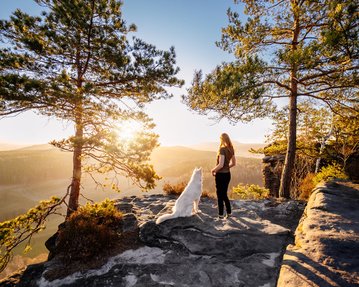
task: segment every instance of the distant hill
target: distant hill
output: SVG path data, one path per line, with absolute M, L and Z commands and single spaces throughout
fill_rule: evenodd
M 260 143 L 242 143 L 235 141 L 231 142 L 233 143 L 235 150 L 237 156 L 244 157 L 262 158 L 263 156 L 264 155 L 250 153 L 248 150 L 252 149 L 250 148 L 257 149 L 262 148 L 266 146 L 266 144 Z M 200 144 L 189 146 L 193 149 L 207 151 L 217 151 L 219 143 L 217 142 L 206 142 Z
M 72 152 L 63 152 L 49 145 L 37 145 L 9 151 L 0 151 L 0 198 L 3 202 L 9 202 L 9 208 L 4 208 L 0 214 L 0 218 L 9 217 L 31 206 L 40 200 L 48 198 L 52 195 L 59 195 L 63 194 L 71 180 L 72 170 Z M 162 179 L 153 193 L 161 193 L 163 184 L 168 182 L 175 183 L 188 180 L 195 167 L 202 167 L 204 171 L 204 187 L 208 190 L 214 192 L 213 178 L 209 171 L 216 165 L 216 151 L 198 150 L 186 147 L 177 146 L 173 147 L 160 147 L 154 150 L 151 157 L 151 162 Z M 237 157 L 237 166 L 233 169 L 231 185 L 236 185 L 240 182 L 262 185 L 261 160 L 256 158 Z M 106 194 L 99 192 L 91 179 L 84 174 L 83 184 L 86 195 L 91 194 L 92 199 L 104 198 L 110 196 L 110 191 Z M 121 194 L 116 197 L 139 193 L 139 188 L 132 185 L 131 179 L 121 178 L 120 183 Z M 100 177 L 96 179 L 102 181 L 104 177 Z
M 50 144 L 37 144 L 39 145 L 34 145 L 22 147 L 16 150 L 26 151 L 37 150 L 59 150 L 59 149 Z
M 5 151 L 0 151 L 0 185 L 17 184 L 29 184 L 47 181 L 48 180 L 70 178 L 71 176 L 71 160 L 72 158 L 70 153 L 62 152 L 56 148 L 51 149 L 46 144 L 42 147 L 23 148 L 15 150 Z
M 198 166 L 201 161 L 209 159 L 215 159 L 216 152 L 203 150 L 198 150 L 186 147 L 178 146 L 169 147 L 163 146 L 165 147 L 159 147 L 153 151 L 151 157 L 151 161 L 154 165 L 156 169 L 160 171 L 167 168 L 175 166 L 179 166 L 189 161 L 194 163 L 194 167 Z
M 24 150 L 22 151 L 29 150 L 56 150 L 57 148 L 50 144 L 42 144 L 28 145 L 20 144 L 2 143 L 0 141 L 0 151 L 13 151 Z
M 42 144 L 6 151 L 0 151 L 0 185 L 23 184 L 39 183 L 51 180 L 57 180 L 70 179 L 72 172 L 72 153 L 68 152 L 63 152 L 49 144 Z M 154 166 L 156 171 L 163 177 L 168 177 L 172 180 L 177 177 L 180 178 L 187 175 L 196 167 L 202 166 L 207 172 L 216 164 L 217 143 L 206 143 L 192 148 L 180 146 L 165 146 L 156 148 L 151 155 L 151 162 Z M 238 160 L 238 165 L 245 169 L 243 164 L 250 165 L 250 162 L 261 163 L 260 159 L 247 151 L 249 149 L 263 147 L 265 144 L 243 144 L 234 142 L 237 153 L 236 156 L 240 158 L 248 158 L 248 160 L 242 159 Z
M 1 143 L 0 141 L 0 151 L 6 151 L 13 150 L 17 149 L 22 148 L 27 145 L 12 144 L 10 143 Z

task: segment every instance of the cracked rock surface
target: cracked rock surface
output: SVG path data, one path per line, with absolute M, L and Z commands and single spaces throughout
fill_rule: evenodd
M 201 212 L 190 217 L 170 219 L 158 225 L 154 222 L 158 216 L 165 213 L 170 213 L 176 199 L 175 197 L 159 195 L 151 195 L 140 197 L 127 197 L 118 201 L 117 206 L 122 212 L 134 215 L 129 217 L 129 229 L 134 225 L 133 218 L 136 217 L 139 228 L 139 236 L 144 245 L 136 250 L 128 250 L 109 259 L 101 268 L 73 274 L 60 280 L 47 281 L 43 275 L 36 279 L 37 286 L 136 286 L 194 286 L 199 287 L 224 286 L 256 286 L 271 287 L 276 285 L 280 264 L 285 247 L 293 238 L 293 234 L 304 208 L 304 204 L 296 201 L 263 200 L 257 201 L 232 201 L 232 216 L 227 219 L 217 219 L 217 213 L 216 200 L 207 198 L 201 199 L 200 206 Z M 44 264 L 42 275 L 54 263 L 50 261 Z

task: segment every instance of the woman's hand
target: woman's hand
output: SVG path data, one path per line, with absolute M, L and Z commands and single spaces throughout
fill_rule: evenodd
M 231 164 L 230 162 L 229 168 L 231 168 L 235 166 L 236 166 L 236 158 L 234 154 L 231 159 Z

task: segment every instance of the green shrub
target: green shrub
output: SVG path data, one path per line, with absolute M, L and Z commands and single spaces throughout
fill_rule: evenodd
M 80 261 L 84 262 L 95 259 L 98 255 L 106 254 L 111 248 L 115 246 L 120 237 L 120 229 L 122 222 L 122 213 L 117 210 L 112 201 L 107 199 L 101 203 L 89 204 L 89 203 L 81 207 L 69 217 L 64 228 L 59 231 L 57 253 L 61 253 L 61 258 L 66 262 Z
M 232 191 L 231 196 L 234 199 L 258 199 L 267 198 L 269 195 L 269 190 L 254 184 L 248 184 L 244 185 L 242 184 L 237 185 L 239 186 L 233 187 Z
M 299 195 L 299 199 L 303 200 L 307 200 L 315 186 L 313 179 L 314 179 L 315 175 L 314 173 L 308 173 L 304 179 L 302 181 L 299 186 L 299 190 L 300 194 Z
M 311 194 L 313 190 L 318 183 L 323 181 L 323 182 L 331 180 L 335 178 L 342 179 L 346 179 L 348 178 L 346 174 L 344 172 L 342 167 L 337 164 L 333 164 L 322 168 L 320 172 L 316 174 L 312 173 L 307 174 L 306 176 L 301 183 L 299 187 L 300 195 L 299 194 L 299 199 L 307 200 Z
M 332 164 L 334 165 L 329 165 L 325 167 L 322 168 L 321 171 L 314 176 L 313 181 L 314 185 L 316 185 L 320 182 L 322 181 L 326 181 L 331 180 L 335 178 L 342 179 L 346 179 L 348 178 L 344 171 L 342 167 L 337 164 Z

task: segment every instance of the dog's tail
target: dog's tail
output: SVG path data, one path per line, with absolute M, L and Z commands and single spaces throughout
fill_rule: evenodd
M 156 223 L 157 224 L 159 224 L 165 221 L 166 220 L 171 219 L 177 217 L 176 213 L 174 212 L 170 214 L 165 214 L 157 218 Z

